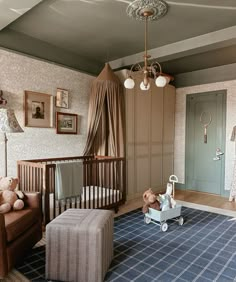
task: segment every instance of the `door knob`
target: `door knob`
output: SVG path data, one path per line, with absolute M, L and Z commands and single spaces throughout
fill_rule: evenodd
M 220 150 L 222 149 L 218 148 L 216 150 L 216 156 L 220 156 L 225 154 Z
M 217 156 L 212 159 L 215 161 L 221 160 L 222 159 L 218 156 Z

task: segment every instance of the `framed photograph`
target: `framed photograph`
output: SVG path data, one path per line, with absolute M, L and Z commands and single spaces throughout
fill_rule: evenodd
M 56 107 L 65 108 L 69 109 L 69 91 L 67 90 L 58 88 L 57 90 L 56 97 Z
M 57 112 L 56 115 L 56 126 L 57 134 L 77 134 L 77 128 L 78 118 L 77 114 L 76 114 Z
M 25 126 L 29 127 L 33 127 L 52 128 L 53 126 L 53 96 L 48 94 L 41 93 L 29 91 L 25 91 Z

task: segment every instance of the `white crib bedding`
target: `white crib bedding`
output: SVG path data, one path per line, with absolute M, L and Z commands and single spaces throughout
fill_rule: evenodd
M 95 186 L 86 186 L 88 187 L 83 187 L 81 196 L 80 197 L 81 202 L 81 208 L 100 208 L 106 205 L 118 202 L 122 199 L 122 194 L 123 193 L 118 190 L 114 190 L 110 188 L 101 187 Z M 53 219 L 53 211 L 54 195 L 52 192 L 50 195 L 50 219 Z M 55 207 L 56 217 L 59 213 L 59 201 L 55 201 Z M 64 209 L 63 206 L 64 202 L 68 209 L 69 207 L 69 201 L 61 200 L 60 202 L 62 203 L 62 207 L 61 211 L 65 210 Z M 73 199 L 72 202 L 72 208 L 76 207 L 75 206 L 75 199 Z M 90 205 L 89 207 L 89 203 L 90 201 Z M 80 208 L 80 205 L 78 204 L 78 205 Z M 77 203 L 79 203 L 79 202 L 78 200 Z

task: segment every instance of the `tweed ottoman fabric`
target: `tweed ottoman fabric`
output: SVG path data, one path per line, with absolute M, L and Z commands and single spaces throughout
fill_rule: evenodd
M 113 257 L 113 215 L 112 211 L 104 210 L 78 209 L 68 209 L 46 226 L 46 278 L 54 280 L 67 281 L 92 282 L 102 282 L 111 262 Z

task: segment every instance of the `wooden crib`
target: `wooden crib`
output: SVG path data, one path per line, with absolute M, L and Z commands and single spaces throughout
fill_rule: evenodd
M 120 205 L 126 201 L 126 176 L 125 159 L 121 158 L 97 156 L 79 156 L 77 157 L 51 158 L 49 159 L 22 160 L 17 162 L 19 185 L 19 189 L 26 192 L 41 192 L 42 196 L 42 206 L 44 223 L 47 224 L 51 220 L 68 208 L 86 208 L 113 209 L 117 212 Z M 61 200 L 56 200 L 55 193 L 56 185 L 55 176 L 57 163 L 77 162 L 78 161 L 82 161 L 83 165 L 83 191 L 81 195 L 75 197 L 71 197 Z

